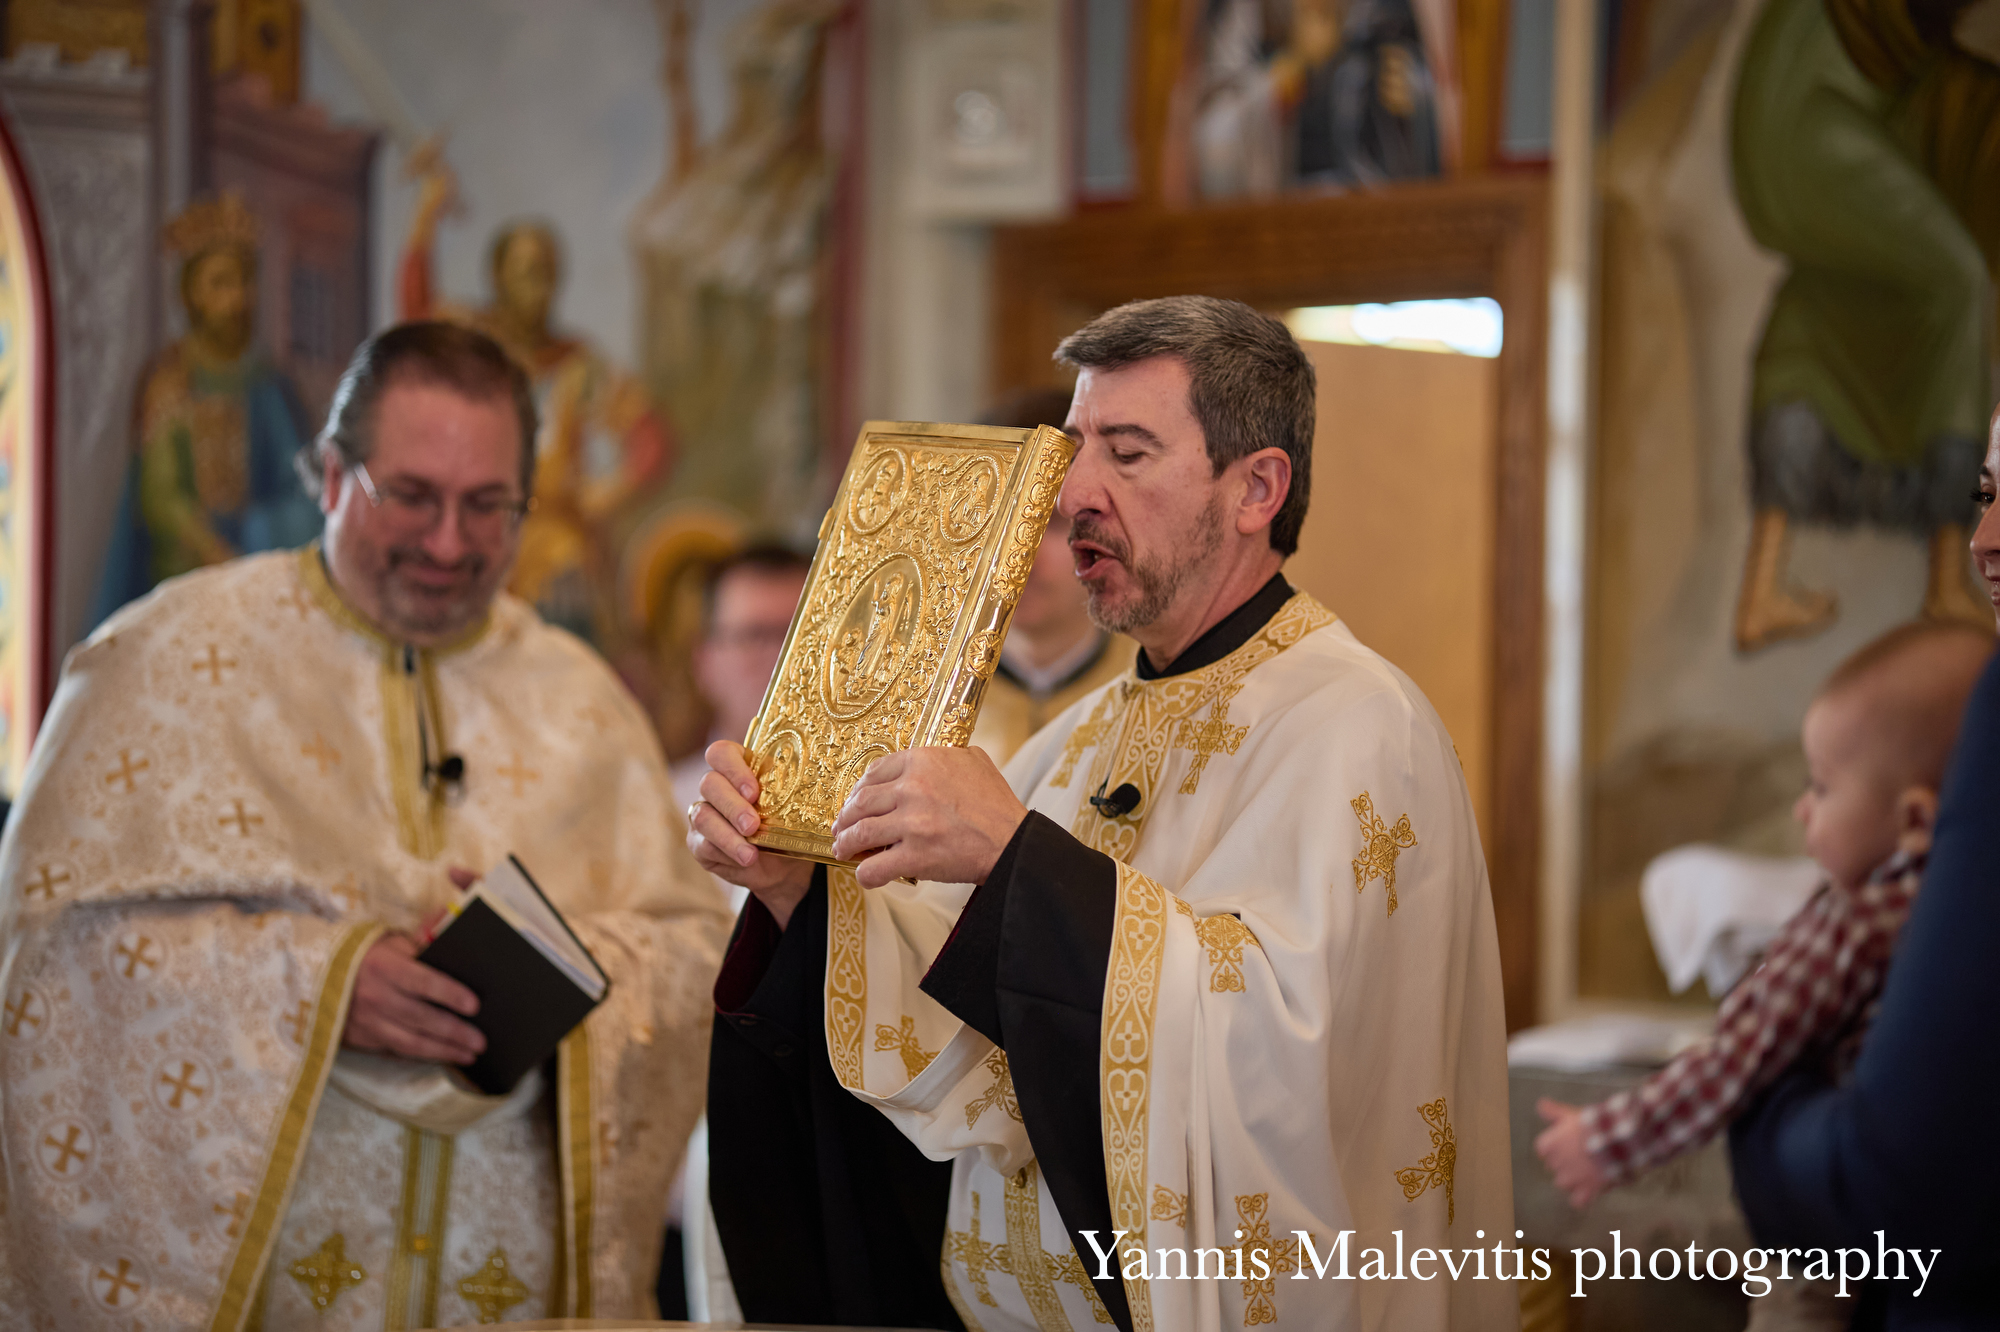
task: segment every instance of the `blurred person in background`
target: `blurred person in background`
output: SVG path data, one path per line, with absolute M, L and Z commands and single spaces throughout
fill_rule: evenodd
M 1075 575 L 1075 561 L 1069 548 L 1070 521 L 1058 512 L 1051 521 L 1015 611 L 997 669 L 987 689 L 970 743 L 983 749 L 1002 766 L 1026 740 L 1074 702 L 1128 670 L 1137 648 L 1132 639 L 1097 628 L 1089 618 L 1085 594 Z M 1001 402 L 982 419 L 983 424 L 1022 430 L 1045 424 L 1060 430 L 1070 408 L 1071 392 L 1061 387 L 1025 390 Z

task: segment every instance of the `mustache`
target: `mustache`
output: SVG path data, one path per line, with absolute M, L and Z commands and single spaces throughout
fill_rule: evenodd
M 419 548 L 406 546 L 391 546 L 387 553 L 388 566 L 391 572 L 406 565 L 413 565 L 435 572 L 476 576 L 485 570 L 486 560 L 484 556 L 471 551 L 462 559 L 449 563 L 437 561 Z
M 1073 521 L 1069 538 L 1070 543 L 1082 542 L 1097 546 L 1107 554 L 1123 563 L 1129 563 L 1129 548 L 1126 543 L 1097 521 L 1088 518 L 1080 517 Z

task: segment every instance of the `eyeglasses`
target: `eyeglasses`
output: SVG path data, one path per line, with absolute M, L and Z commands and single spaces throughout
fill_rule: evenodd
M 385 489 L 378 489 L 364 463 L 356 462 L 350 467 L 372 509 L 386 509 L 389 522 L 413 532 L 429 532 L 444 518 L 449 501 L 448 497 L 424 483 L 398 480 Z M 510 533 L 535 507 L 534 499 L 480 492 L 456 499 L 461 530 L 468 536 L 477 539 L 497 539 Z

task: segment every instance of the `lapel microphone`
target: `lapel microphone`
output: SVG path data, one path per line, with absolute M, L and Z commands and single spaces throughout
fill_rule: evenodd
M 1124 817 L 1137 809 L 1141 803 L 1142 795 L 1139 789 L 1131 783 L 1122 784 L 1107 796 L 1104 792 L 1105 783 L 1101 783 L 1096 794 L 1089 797 L 1089 803 L 1105 817 L 1115 819 Z

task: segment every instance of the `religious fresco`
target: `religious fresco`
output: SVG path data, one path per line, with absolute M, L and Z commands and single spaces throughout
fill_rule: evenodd
M 1264 197 L 1290 189 L 1351 188 L 1440 175 L 1450 168 L 1457 127 L 1449 122 L 1457 101 L 1449 85 L 1455 24 L 1450 11 L 1418 0 L 1207 0 L 1192 57 L 1189 143 L 1194 194 L 1202 198 Z
M 1797 728 L 1817 684 L 1849 653 L 1894 625 L 1923 615 L 1992 625 L 1990 611 L 1970 597 L 1966 523 L 1994 387 L 1993 263 L 1999 258 L 2000 0 L 1929 5 L 1900 0 L 1655 0 L 1644 77 L 1616 112 L 1602 150 L 1601 329 L 1586 739 L 1590 806 L 1586 881 L 1580 906 L 1579 990 L 1588 997 L 1667 998 L 1640 916 L 1638 877 L 1653 856 L 1690 841 L 1773 855 L 1802 849 L 1789 809 L 1806 781 Z
M 165 228 L 166 245 L 181 260 L 179 293 L 188 329 L 152 362 L 140 388 L 135 446 L 91 616 L 93 625 L 165 579 L 249 553 L 302 546 L 320 531 L 321 516 L 294 469 L 294 458 L 313 432 L 296 386 L 256 339 L 259 226 L 240 196 L 227 194 L 191 205 Z
M 30 234 L 30 205 L 10 141 L 0 146 L 5 188 L 0 190 L 0 797 L 11 801 L 18 789 L 42 703 L 44 643 L 41 611 L 46 595 L 46 576 L 38 551 L 47 478 L 43 474 L 42 438 L 47 428 L 48 403 L 43 400 L 43 359 L 47 354 L 37 312 L 46 279 L 39 248 Z
M 399 268 L 399 318 L 446 318 L 466 324 L 496 338 L 530 374 L 541 416 L 534 491 L 535 508 L 524 521 L 510 590 L 535 606 L 545 620 L 566 628 L 610 654 L 618 653 L 627 637 L 617 595 L 620 527 L 649 500 L 675 464 L 672 438 L 638 380 L 612 362 L 585 337 L 555 328 L 552 317 L 562 278 L 562 244 L 550 226 L 531 220 L 505 224 L 487 245 L 491 300 L 479 307 L 452 304 L 434 293 L 434 250 L 438 224 L 456 202 L 457 182 L 438 147 L 431 143 L 412 156 L 411 168 L 423 183 Z

